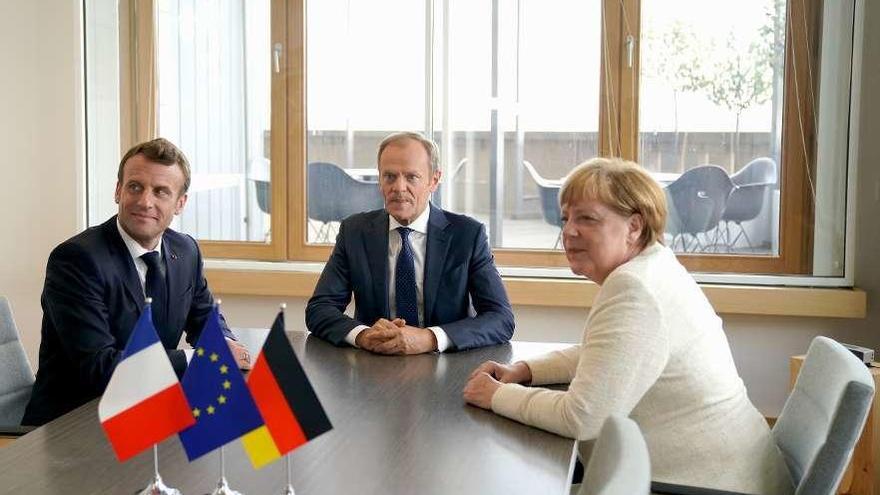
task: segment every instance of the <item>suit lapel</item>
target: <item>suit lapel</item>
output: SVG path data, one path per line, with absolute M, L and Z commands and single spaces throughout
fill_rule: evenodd
M 363 240 L 371 275 L 373 287 L 373 300 L 382 302 L 383 317 L 390 318 L 390 307 L 388 297 L 388 282 L 387 278 L 388 268 L 388 215 L 384 210 L 380 210 L 370 221 Z
M 116 223 L 116 215 L 102 225 L 105 235 L 108 240 L 107 245 L 108 245 L 111 257 L 120 275 L 127 294 L 131 299 L 134 305 L 141 311 L 145 303 L 143 292 L 136 269 L 135 270 L 134 262 L 128 249 L 119 233 Z
M 448 251 L 451 245 L 451 235 L 445 230 L 449 223 L 443 211 L 431 205 L 428 227 L 424 280 L 423 282 L 424 320 L 423 324 L 428 327 L 432 321 L 431 315 L 436 301 L 439 285 Z
M 172 316 L 171 306 L 178 307 L 176 303 L 182 295 L 179 292 L 187 288 L 184 279 L 186 275 L 185 270 L 180 269 L 179 265 L 183 262 L 182 255 L 176 248 L 166 235 L 163 235 L 163 243 L 162 254 L 165 262 L 166 272 L 166 289 L 169 299 L 166 309 L 166 321 L 173 323 L 177 318 Z

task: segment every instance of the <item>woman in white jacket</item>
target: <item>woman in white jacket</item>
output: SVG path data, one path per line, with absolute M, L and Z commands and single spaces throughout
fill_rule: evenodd
M 662 242 L 667 213 L 665 196 L 659 185 L 639 165 L 617 159 L 596 158 L 574 169 L 561 188 L 560 201 L 563 217 L 563 244 L 572 272 L 587 277 L 601 286 L 588 317 L 580 345 L 514 364 L 484 363 L 474 371 L 464 389 L 465 401 L 523 423 L 579 440 L 595 439 L 604 420 L 612 414 L 629 416 L 639 424 L 650 450 L 653 480 L 742 492 L 780 495 L 793 492 L 791 480 L 763 417 L 751 403 L 733 362 L 721 321 L 691 276 Z M 548 390 L 534 385 L 570 383 L 567 391 Z

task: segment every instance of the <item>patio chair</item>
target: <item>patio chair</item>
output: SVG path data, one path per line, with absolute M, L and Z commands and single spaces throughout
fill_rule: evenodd
M 750 250 L 754 249 L 752 242 L 742 224 L 758 217 L 764 207 L 767 191 L 774 187 L 777 179 L 776 164 L 772 159 L 764 157 L 753 160 L 731 177 L 734 187 L 731 193 L 721 220 L 725 227 L 724 236 L 728 251 L 732 251 L 740 238 L 744 238 Z M 731 222 L 739 228 L 736 236 L 731 239 L 730 226 Z
M 545 178 L 540 175 L 529 161 L 523 159 L 523 164 L 538 187 L 543 218 L 545 222 L 558 228 L 560 228 L 554 245 L 554 249 L 558 248 L 561 240 L 562 230 L 561 211 L 558 198 L 561 187 L 561 185 Z
M 325 162 L 313 162 L 308 164 L 308 219 L 318 221 L 320 225 L 317 230 L 316 242 L 331 242 L 333 230 L 331 222 L 339 222 L 351 215 L 362 212 L 383 208 L 385 203 L 376 183 L 363 181 L 351 177 L 341 168 L 334 164 Z
M 734 186 L 730 178 L 723 168 L 713 165 L 703 165 L 688 170 L 672 183 L 665 188 L 669 210 L 666 232 L 672 236 L 671 248 L 675 248 L 676 243 L 680 240 L 683 251 L 706 251 L 711 245 L 717 245 L 717 228 L 725 209 L 729 195 Z M 707 233 L 716 230 L 716 240 L 710 243 Z M 704 240 L 699 237 L 702 233 Z

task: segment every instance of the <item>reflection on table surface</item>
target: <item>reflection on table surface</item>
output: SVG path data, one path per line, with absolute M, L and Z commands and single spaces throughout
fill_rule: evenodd
M 335 428 L 292 453 L 293 484 L 298 495 L 352 493 L 484 493 L 567 493 L 576 442 L 496 416 L 495 414 L 464 404 L 460 393 L 471 370 L 487 358 L 507 362 L 565 346 L 557 344 L 514 343 L 462 352 L 411 356 L 382 356 L 351 348 L 337 348 L 304 332 L 289 332 L 291 341 Z M 117 462 L 97 420 L 97 401 L 92 402 L 0 449 L 0 475 L 4 489 L 19 493 L 132 493 L 143 487 L 152 474 L 152 455 L 148 450 L 122 465 Z M 211 492 L 219 476 L 219 454 L 217 450 L 189 464 L 177 438 L 171 438 L 159 445 L 160 471 L 166 483 L 190 494 Z M 226 446 L 226 476 L 232 487 L 246 493 L 280 493 L 285 483 L 284 462 L 277 462 L 254 472 L 238 441 Z M 255 355 L 268 332 L 264 329 L 237 329 L 236 334 Z

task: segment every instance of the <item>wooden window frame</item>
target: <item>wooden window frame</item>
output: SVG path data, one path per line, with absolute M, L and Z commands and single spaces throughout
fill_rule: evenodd
M 270 179 L 272 200 L 271 205 L 270 226 L 271 237 L 270 242 L 198 240 L 204 257 L 211 258 L 253 259 L 282 261 L 288 259 L 288 231 L 291 224 L 288 207 L 288 191 L 293 191 L 288 182 L 288 170 L 295 170 L 290 167 L 289 145 L 295 142 L 288 133 L 288 114 L 291 110 L 287 93 L 290 80 L 298 77 L 288 56 L 289 50 L 282 50 L 278 62 L 279 71 L 272 70 L 271 81 L 271 108 Z M 287 0 L 271 0 L 271 25 L 270 46 L 287 43 L 289 26 L 295 26 L 289 22 Z
M 816 129 L 809 88 L 817 88 L 817 74 L 811 74 L 809 68 L 818 66 L 822 0 L 790 1 L 787 8 L 780 178 L 780 235 L 778 256 L 705 254 L 696 255 L 679 254 L 679 258 L 689 270 L 699 272 L 806 274 L 811 272 L 814 210 L 809 189 L 809 177 L 815 174 Z M 333 245 L 308 243 L 306 160 L 306 0 L 272 0 L 272 43 L 282 43 L 281 72 L 272 76 L 272 135 L 285 139 L 272 139 L 271 150 L 272 197 L 271 244 L 200 240 L 205 256 L 215 258 L 241 258 L 279 260 L 327 261 Z M 603 0 L 599 132 L 599 155 L 616 156 L 638 161 L 638 98 L 639 42 L 635 43 L 632 68 L 625 65 L 627 35 L 639 40 L 641 0 Z M 497 263 L 508 266 L 564 267 L 568 265 L 563 252 L 552 250 L 524 250 L 494 248 Z

